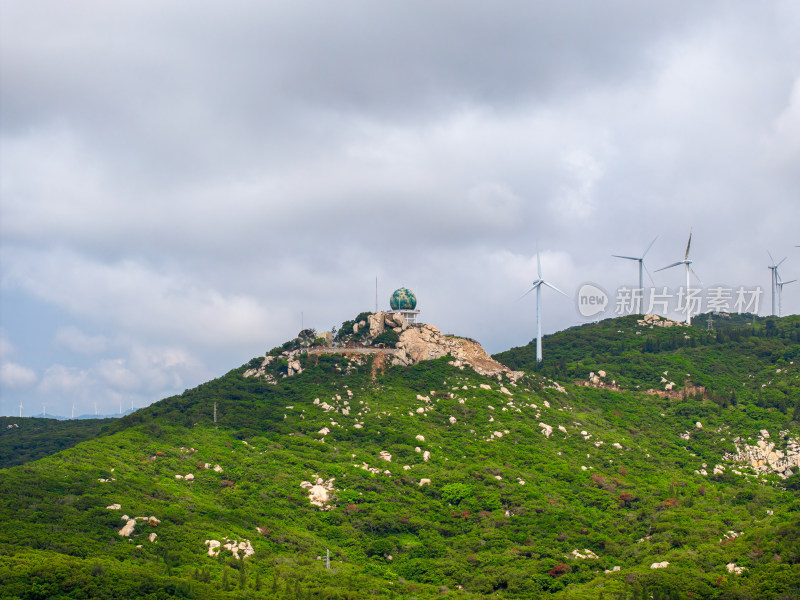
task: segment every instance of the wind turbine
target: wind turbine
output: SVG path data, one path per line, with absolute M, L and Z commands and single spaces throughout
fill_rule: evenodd
M 784 285 L 792 283 L 798 280 L 780 281 L 776 281 L 776 285 L 778 293 L 778 317 L 782 316 L 782 290 Z
M 20 400 L 19 409 L 19 417 L 22 418 L 22 414 L 23 406 L 22 402 Z
M 640 257 L 635 257 L 619 255 L 611 255 L 614 257 L 636 261 L 640 264 L 638 265 L 639 279 L 639 287 L 640 295 L 637 299 L 637 314 L 643 314 L 641 309 L 644 295 L 643 276 L 643 268 L 646 269 L 643 264 L 644 258 L 658 237 L 657 235 Z M 648 276 L 650 276 L 649 271 L 648 272 Z
M 686 271 L 686 288 L 687 310 L 687 324 L 691 324 L 691 314 L 688 308 L 688 302 L 690 287 L 690 271 L 702 285 L 702 282 L 699 277 L 691 267 L 693 261 L 689 260 L 689 257 L 692 235 L 691 229 L 688 240 L 684 258 L 683 260 L 671 264 L 660 269 L 657 269 L 656 272 L 671 268 L 682 264 L 685 265 Z
M 771 272 L 771 291 L 772 311 L 772 315 L 776 316 L 775 305 L 775 300 L 776 292 L 780 279 L 777 270 L 780 265 L 786 260 L 786 257 L 777 263 L 775 261 L 770 252 L 768 251 L 768 255 L 773 264 L 768 266 Z
M 536 290 L 537 306 L 537 334 L 536 357 L 537 363 L 541 363 L 542 359 L 542 341 L 541 318 L 541 287 L 544 285 L 566 296 L 566 294 L 551 284 L 543 280 L 540 257 L 537 246 L 537 267 L 538 279 L 533 282 L 532 287 L 521 297 L 524 297 L 532 291 Z

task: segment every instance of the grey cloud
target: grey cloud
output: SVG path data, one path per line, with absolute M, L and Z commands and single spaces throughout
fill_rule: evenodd
M 51 362 L 15 350 L 13 364 L 43 375 L 35 393 L 148 401 L 219 373 L 294 335 L 301 322 L 324 330 L 374 305 L 374 277 L 379 277 L 379 307 L 395 287 L 406 284 L 417 292 L 426 318 L 445 329 L 480 339 L 493 352 L 531 340 L 534 304 L 513 301 L 531 284 L 537 241 L 549 279 L 570 293 L 589 280 L 610 291 L 635 277 L 609 254 L 642 250 L 657 233 L 661 236 L 648 257 L 651 270 L 677 259 L 693 226 L 696 269 L 706 282 L 767 285 L 765 249 L 788 256 L 784 276 L 795 273 L 800 153 L 800 7 L 788 2 L 617 2 L 598 3 L 486 2 L 309 3 L 120 2 L 103 6 L 82 2 L 6 3 L 0 27 L 0 103 L 2 288 L 38 300 L 58 313 L 59 325 L 41 334 L 43 345 L 58 340 L 65 355 Z M 548 297 L 544 308 L 546 332 L 578 322 L 574 303 Z M 800 310 L 796 294 L 786 288 L 784 310 Z M 673 285 L 681 277 L 665 272 L 658 283 Z M 9 321 L 22 312 L 9 304 L 2 317 Z

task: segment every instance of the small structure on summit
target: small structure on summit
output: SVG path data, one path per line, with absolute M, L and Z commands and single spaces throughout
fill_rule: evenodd
M 407 323 L 411 324 L 415 324 L 420 311 L 416 309 L 417 301 L 415 294 L 410 290 L 404 287 L 401 287 L 393 292 L 390 298 L 390 305 L 391 309 L 390 313 L 395 313 L 403 316 Z

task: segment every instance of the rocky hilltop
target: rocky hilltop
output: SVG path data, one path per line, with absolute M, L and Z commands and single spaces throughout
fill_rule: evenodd
M 453 357 L 451 364 L 459 368 L 470 367 L 480 374 L 491 377 L 504 376 L 515 382 L 523 373 L 513 370 L 491 358 L 478 342 L 470 339 L 441 333 L 438 327 L 430 324 L 409 324 L 401 314 L 381 311 L 356 321 L 352 325 L 352 332 L 340 331 L 335 342 L 330 334 L 314 338 L 317 343 L 304 348 L 299 341 L 278 354 L 269 353 L 259 367 L 249 369 L 243 373 L 245 377 L 259 376 L 268 379 L 275 379 L 268 371 L 268 367 L 278 359 L 284 359 L 288 362 L 285 377 L 303 372 L 298 355 L 303 353 L 318 354 L 378 354 L 390 359 L 391 365 L 410 365 L 447 356 Z M 389 339 L 397 339 L 389 346 L 380 341 L 388 330 L 394 333 Z

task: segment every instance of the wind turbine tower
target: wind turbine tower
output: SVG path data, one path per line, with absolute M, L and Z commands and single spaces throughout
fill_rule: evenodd
M 640 257 L 635 257 L 619 255 L 611 255 L 614 257 L 636 261 L 638 262 L 639 286 L 638 288 L 639 292 L 639 296 L 637 299 L 637 314 L 643 314 L 642 305 L 644 297 L 643 274 L 643 268 L 646 270 L 643 263 L 644 258 L 654 244 L 658 237 L 657 235 Z M 649 270 L 647 275 L 650 276 Z
M 534 281 L 532 286 L 523 296 L 523 297 L 532 291 L 536 290 L 537 308 L 537 333 L 536 356 L 537 364 L 542 362 L 542 340 L 541 317 L 541 286 L 546 286 L 565 296 L 566 294 L 542 278 L 542 273 L 540 257 L 537 247 L 537 267 L 538 279 Z
M 692 269 L 691 265 L 693 261 L 689 259 L 690 247 L 691 246 L 692 234 L 691 229 L 688 240 L 684 258 L 683 260 L 671 264 L 660 269 L 657 269 L 656 272 L 671 268 L 680 265 L 685 265 L 686 275 L 686 284 L 687 316 L 686 320 L 687 324 L 691 324 L 691 314 L 689 310 L 688 303 L 690 288 L 690 273 L 694 275 L 702 285 L 702 282 L 696 272 Z
M 20 402 L 19 407 L 19 417 L 22 418 L 22 414 L 23 406 L 22 402 Z
M 776 314 L 776 291 L 777 291 L 780 279 L 777 269 L 787 258 L 782 259 L 780 262 L 776 263 L 770 252 L 768 250 L 768 255 L 773 264 L 768 266 L 771 272 L 771 306 L 772 310 L 771 313 L 774 317 Z
M 776 286 L 778 294 L 778 317 L 782 317 L 782 290 L 784 285 L 792 283 L 798 280 L 780 281 L 779 279 L 776 283 Z

